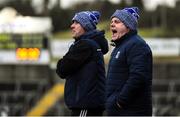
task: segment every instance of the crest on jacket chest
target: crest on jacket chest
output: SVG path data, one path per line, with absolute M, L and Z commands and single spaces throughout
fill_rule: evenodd
M 119 50 L 116 55 L 115 58 L 118 59 L 120 55 L 120 50 Z

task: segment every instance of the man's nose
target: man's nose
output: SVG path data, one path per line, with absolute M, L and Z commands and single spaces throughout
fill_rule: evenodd
M 113 27 L 114 27 L 114 22 L 111 22 L 110 26 Z
M 72 23 L 70 27 L 72 30 L 74 27 L 74 25 Z

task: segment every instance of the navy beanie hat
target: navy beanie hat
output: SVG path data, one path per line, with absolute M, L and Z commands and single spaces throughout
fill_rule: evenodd
M 131 30 L 137 30 L 138 21 L 139 15 L 139 11 L 138 7 L 132 7 L 128 8 L 125 8 L 121 10 L 116 10 L 114 13 L 111 17 L 111 19 L 114 17 L 116 17 L 123 22 L 125 26 L 126 26 Z
M 72 21 L 76 21 L 81 24 L 82 27 L 87 31 L 93 30 L 96 29 L 96 25 L 98 24 L 100 17 L 100 13 L 97 11 L 81 11 L 83 12 L 76 13 L 74 17 L 73 16 Z

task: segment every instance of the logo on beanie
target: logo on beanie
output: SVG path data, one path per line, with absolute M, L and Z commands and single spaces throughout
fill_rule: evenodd
M 130 13 L 132 14 L 132 15 L 135 19 L 137 21 L 139 17 L 138 12 L 138 8 L 134 7 L 130 8 L 127 8 L 123 9 Z
M 97 25 L 98 24 L 100 15 L 99 12 L 95 11 L 90 11 L 92 12 L 89 11 L 84 12 L 88 15 L 90 20 Z

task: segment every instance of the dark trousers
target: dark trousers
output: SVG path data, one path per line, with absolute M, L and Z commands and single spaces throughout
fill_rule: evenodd
M 97 109 L 72 109 L 71 112 L 71 116 L 78 116 L 82 117 L 91 116 L 102 116 L 103 114 L 103 110 Z

